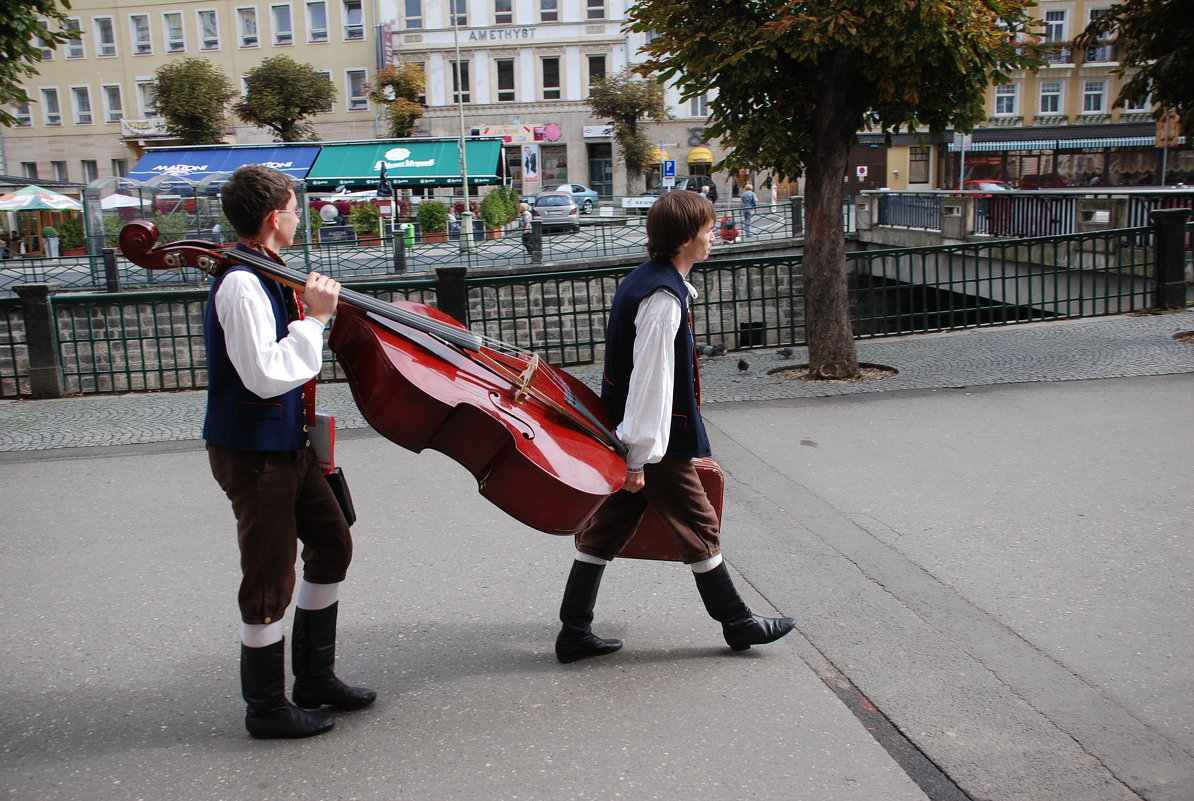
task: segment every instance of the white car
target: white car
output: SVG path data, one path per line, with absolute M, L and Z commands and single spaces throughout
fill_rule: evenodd
M 589 214 L 599 204 L 599 197 L 597 192 L 586 186 L 578 184 L 565 184 L 557 186 L 552 191 L 568 193 L 572 195 L 578 206 L 581 214 Z

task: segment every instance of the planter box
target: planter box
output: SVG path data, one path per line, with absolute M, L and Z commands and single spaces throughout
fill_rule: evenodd
M 447 241 L 447 231 L 441 231 L 439 232 L 424 232 L 422 235 L 422 241 L 425 243 L 438 243 Z

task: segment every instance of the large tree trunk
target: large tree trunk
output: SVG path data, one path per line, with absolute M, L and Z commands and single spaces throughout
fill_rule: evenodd
M 839 379 L 856 377 L 860 374 L 850 316 L 842 207 L 843 187 L 850 149 L 855 137 L 859 114 L 854 110 L 858 99 L 850 97 L 847 78 L 842 77 L 825 81 L 820 88 L 812 120 L 814 150 L 806 171 L 804 269 L 806 306 L 806 326 L 809 354 L 809 377 L 816 379 Z

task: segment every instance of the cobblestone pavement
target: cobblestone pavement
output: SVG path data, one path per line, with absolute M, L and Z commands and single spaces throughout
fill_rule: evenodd
M 1164 314 L 1142 314 L 858 341 L 858 356 L 862 362 L 895 368 L 899 374 L 879 380 L 860 382 L 812 382 L 771 374 L 776 370 L 806 362 L 807 350 L 798 347 L 790 359 L 783 359 L 773 348 L 730 353 L 719 357 L 702 358 L 702 387 L 705 404 L 918 389 L 1157 375 L 1194 372 L 1194 345 L 1174 339 L 1176 333 L 1194 330 L 1194 309 Z M 203 390 L 0 402 L 0 452 L 27 451 L 194 440 L 200 437 L 205 399 Z M 367 427 L 345 383 L 321 386 L 320 407 L 334 414 L 342 430 Z M 592 385 L 599 376 L 599 366 L 582 366 L 571 371 Z M 739 370 L 739 360 L 746 361 L 746 370 Z

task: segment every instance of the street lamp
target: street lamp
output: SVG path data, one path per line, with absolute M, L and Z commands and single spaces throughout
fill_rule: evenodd
M 458 112 L 459 130 L 458 144 L 462 179 L 464 208 L 461 217 L 460 253 L 469 253 L 473 251 L 473 216 L 470 206 L 470 195 L 465 140 L 465 130 L 463 104 L 463 87 L 456 6 L 458 2 L 463 3 L 467 0 L 449 0 L 448 5 L 453 31 L 455 54 L 455 62 L 453 72 Z

